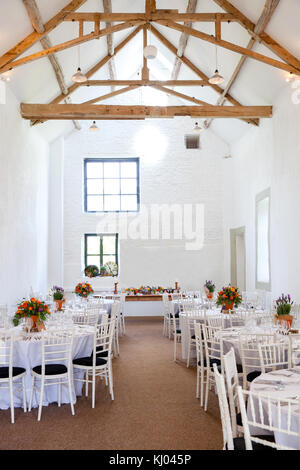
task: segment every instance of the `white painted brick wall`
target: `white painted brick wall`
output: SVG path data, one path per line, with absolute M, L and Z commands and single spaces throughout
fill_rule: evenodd
M 184 146 L 184 134 L 191 131 L 194 123 L 189 119 L 182 118 L 177 120 L 129 121 L 99 122 L 100 132 L 84 131 L 73 133 L 65 139 L 64 192 L 64 285 L 68 288 L 72 288 L 82 274 L 83 233 L 95 233 L 101 216 L 83 213 L 83 158 L 88 157 L 140 157 L 140 174 L 141 204 L 172 204 L 203 203 L 205 210 L 205 229 L 204 247 L 197 251 L 185 251 L 185 241 L 171 240 L 156 241 L 146 240 L 120 240 L 120 283 L 122 287 L 144 284 L 160 284 L 166 286 L 173 285 L 176 278 L 181 286 L 193 289 L 199 288 L 207 278 L 213 278 L 218 284 L 223 282 L 222 176 L 221 169 L 221 159 L 228 151 L 227 145 L 208 130 L 201 134 L 202 150 L 186 150 Z M 164 155 L 156 163 L 150 161 L 135 148 L 136 135 L 147 126 L 156 126 L 167 141 L 167 148 Z M 98 279 L 92 283 L 96 287 L 112 286 L 112 279 Z

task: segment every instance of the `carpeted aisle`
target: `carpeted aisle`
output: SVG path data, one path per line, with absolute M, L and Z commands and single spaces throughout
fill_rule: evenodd
M 113 361 L 113 368 L 115 383 L 115 402 L 110 400 L 108 391 L 103 382 L 97 383 L 96 408 L 92 410 L 90 398 L 79 397 L 75 406 L 76 415 L 72 417 L 69 405 L 64 405 L 59 409 L 56 404 L 43 408 L 42 421 L 37 423 L 37 409 L 25 414 L 19 409 L 15 410 L 16 418 L 14 426 L 10 424 L 10 411 L 0 411 L 0 422 L 1 432 L 0 449 L 111 449 L 122 450 L 141 449 L 182 450 L 201 449 L 214 449 L 218 450 L 222 448 L 222 436 L 217 399 L 211 392 L 208 413 L 204 412 L 195 396 L 196 368 L 187 369 L 184 363 L 174 363 L 172 359 L 173 343 L 162 336 L 162 320 L 153 318 L 129 318 L 126 324 L 126 336 L 120 338 L 121 356 Z

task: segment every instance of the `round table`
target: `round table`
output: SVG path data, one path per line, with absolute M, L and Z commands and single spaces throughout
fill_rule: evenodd
M 27 339 L 23 336 L 20 328 L 17 327 L 10 330 L 15 336 L 13 366 L 20 367 L 26 369 L 25 383 L 26 391 L 27 404 L 29 404 L 30 393 L 32 382 L 32 377 L 30 371 L 33 367 L 41 364 L 42 360 L 42 350 L 41 337 L 39 333 L 33 333 Z M 78 326 L 74 325 L 74 333 L 72 355 L 72 359 L 91 355 L 93 347 L 93 342 L 94 328 L 87 326 Z M 58 401 L 58 387 L 55 385 L 46 385 L 44 393 L 44 398 L 43 407 L 51 403 Z M 0 388 L 0 409 L 10 409 L 9 389 Z M 76 403 L 76 397 L 81 395 L 82 384 L 77 381 L 73 383 L 73 403 Z M 15 393 L 14 398 L 15 407 L 23 407 L 22 391 Z M 69 403 L 69 398 L 68 387 L 64 384 L 62 387 L 62 404 Z M 32 407 L 37 407 L 39 404 L 39 392 L 35 390 Z

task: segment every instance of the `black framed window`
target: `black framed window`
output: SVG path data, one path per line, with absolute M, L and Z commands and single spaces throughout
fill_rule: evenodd
M 115 262 L 118 266 L 118 234 L 85 234 L 85 241 L 84 239 L 85 247 L 85 268 L 90 265 L 96 265 L 99 269 L 108 262 Z
M 121 158 L 123 159 L 111 158 L 107 159 L 84 159 L 84 208 L 85 212 L 138 212 L 140 203 L 139 172 L 139 158 Z

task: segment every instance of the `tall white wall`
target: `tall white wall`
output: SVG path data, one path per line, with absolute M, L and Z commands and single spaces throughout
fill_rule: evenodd
M 274 104 L 274 115 L 272 119 L 261 120 L 260 128 L 253 128 L 240 140 L 232 146 L 231 152 L 233 159 L 223 161 L 224 173 L 224 179 L 227 189 L 224 194 L 224 226 L 225 248 L 225 278 L 230 281 L 230 250 L 229 229 L 246 226 L 246 270 L 247 290 L 255 290 L 255 260 L 256 256 L 255 237 L 255 198 L 258 193 L 270 187 L 271 191 L 271 224 L 270 228 L 271 250 L 271 265 L 272 297 L 278 296 L 283 292 L 291 294 L 296 301 L 300 302 L 299 276 L 300 254 L 299 246 L 300 232 L 300 220 L 298 216 L 300 201 L 299 183 L 300 179 L 300 134 L 299 130 L 300 116 L 300 105 L 293 104 L 292 95 L 296 91 L 287 86 L 282 92 Z
M 0 278 L 0 303 L 12 304 L 29 294 L 31 288 L 36 292 L 47 290 L 48 234 L 48 144 L 39 135 L 35 128 L 30 128 L 30 123 L 20 118 L 19 103 L 8 87 L 6 95 L 6 104 L 0 105 L 0 160 L 1 164 L 0 179 L 0 257 L 1 261 Z
M 218 284 L 223 283 L 223 232 L 222 201 L 223 197 L 221 159 L 228 151 L 228 146 L 209 131 L 202 134 L 202 150 L 186 150 L 184 144 L 184 134 L 190 132 L 193 124 L 190 119 L 175 119 L 177 120 L 133 121 L 100 122 L 101 131 L 92 133 L 87 130 L 71 134 L 65 141 L 64 190 L 64 286 L 71 289 L 82 275 L 83 261 L 83 237 L 85 233 L 99 233 L 98 223 L 104 218 L 95 214 L 84 214 L 83 209 L 83 160 L 87 157 L 140 157 L 141 169 L 141 203 L 147 206 L 153 204 L 204 204 L 204 246 L 194 251 L 185 250 L 185 240 L 120 240 L 120 287 L 138 286 L 144 284 L 171 286 L 177 278 L 181 286 L 193 289 L 200 288 L 206 278 L 214 279 Z M 150 126 L 160 133 L 151 140 L 137 143 L 137 135 Z M 112 279 L 97 279 L 92 282 L 95 287 L 112 287 Z M 152 152 L 147 152 L 153 147 Z

